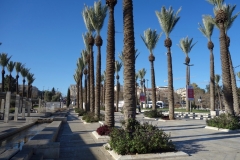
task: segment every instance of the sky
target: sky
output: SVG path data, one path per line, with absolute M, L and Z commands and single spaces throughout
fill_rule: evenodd
M 25 63 L 25 67 L 30 69 L 36 79 L 33 84 L 40 90 L 50 90 L 54 87 L 56 91 L 59 91 L 66 96 L 68 87 L 72 84 L 76 84 L 73 77 L 76 68 L 77 60 L 81 56 L 81 52 L 85 47 L 83 41 L 82 35 L 87 32 L 82 16 L 84 5 L 93 6 L 95 0 L 43 0 L 39 1 L 35 0 L 0 0 L 0 41 L 2 44 L 0 47 L 0 53 L 6 53 L 11 56 L 11 61 Z M 204 0 L 133 0 L 134 27 L 135 39 L 135 47 L 140 54 L 137 59 L 135 64 L 136 72 L 144 67 L 147 71 L 145 77 L 148 81 L 147 88 L 151 87 L 151 78 L 150 63 L 148 60 L 149 53 L 140 36 L 149 28 L 153 30 L 157 30 L 157 34 L 162 32 L 155 11 L 160 11 L 162 6 L 168 8 L 172 6 L 175 12 L 181 7 L 180 18 L 170 36 L 172 40 L 172 54 L 173 80 L 174 90 L 185 87 L 186 81 L 186 67 L 183 63 L 185 62 L 185 55 L 178 46 L 180 39 L 187 37 L 193 38 L 193 43 L 197 42 L 189 54 L 191 60 L 190 64 L 195 65 L 191 67 L 191 83 L 195 83 L 204 90 L 209 82 L 210 54 L 207 45 L 207 40 L 198 29 L 199 27 L 198 23 L 202 23 L 202 15 L 213 15 L 213 6 Z M 153 52 L 155 59 L 154 65 L 156 86 L 167 86 L 167 58 L 166 53 L 167 49 L 164 46 L 165 34 L 162 35 Z M 115 56 L 116 60 L 120 60 L 117 55 L 123 50 L 123 1 L 119 0 L 115 7 Z M 238 17 L 228 32 L 228 34 L 231 39 L 230 51 L 234 67 L 240 65 L 239 58 L 239 35 L 240 17 Z M 221 74 L 220 48 L 219 45 L 219 31 L 216 27 L 213 32 L 212 39 L 215 46 L 213 51 L 215 58 L 215 74 Z M 101 34 L 103 40 L 102 53 L 102 73 L 106 68 L 107 28 L 109 14 L 107 14 Z M 237 6 L 233 14 L 235 14 L 240 11 L 240 0 L 224 0 L 228 4 L 236 4 Z M 96 61 L 97 47 L 94 45 L 94 67 L 96 67 Z M 123 84 L 123 67 L 119 73 L 120 79 L 120 83 Z M 240 72 L 240 67 L 236 67 L 234 72 Z M 15 71 L 11 74 L 15 77 L 17 73 Z M 102 0 L 102 4 L 105 4 L 105 0 Z M 22 82 L 21 75 L 19 81 Z M 9 74 L 6 68 L 6 74 Z M 240 81 L 236 83 L 239 86 Z

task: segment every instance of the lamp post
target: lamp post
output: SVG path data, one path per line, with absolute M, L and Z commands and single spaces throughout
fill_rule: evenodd
M 150 80 L 146 79 L 147 83 L 147 91 L 146 89 L 147 93 L 147 107 L 148 105 L 148 99 L 149 95 L 148 88 L 148 81 Z
M 201 105 L 201 109 L 202 109 L 202 105 L 201 101 L 202 103 L 201 95 L 198 100 L 198 101 Z
M 184 63 L 187 67 L 187 78 L 186 91 L 186 98 L 187 96 L 186 102 L 186 106 L 188 110 L 189 105 L 188 94 L 188 87 L 190 84 L 190 67 L 194 65 L 193 64 L 185 63 Z M 190 102 L 190 113 L 191 111 L 191 100 Z

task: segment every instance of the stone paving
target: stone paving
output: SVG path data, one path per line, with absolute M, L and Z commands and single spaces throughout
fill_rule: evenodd
M 148 122 L 154 125 L 156 125 L 167 133 L 171 135 L 171 138 L 178 150 L 182 151 L 190 155 L 187 157 L 183 157 L 167 158 L 170 160 L 228 160 L 240 160 L 240 132 L 230 133 L 207 129 L 203 128 L 207 125 L 204 120 L 183 119 L 172 121 L 163 122 L 155 120 L 148 119 L 144 119 L 142 114 L 138 114 L 137 119 L 141 122 Z M 102 147 L 107 141 L 101 139 L 97 140 L 92 134 L 91 132 L 96 130 L 100 125 L 99 123 L 88 124 L 84 124 L 80 119 L 79 121 L 77 114 L 71 112 L 68 116 L 68 121 L 62 125 L 58 135 L 57 139 L 60 143 L 60 155 L 59 160 L 111 160 L 113 159 L 107 151 Z M 9 121 L 9 127 L 6 123 L 0 122 L 0 133 L 22 124 L 18 122 Z M 123 115 L 120 113 L 115 113 L 116 126 L 120 126 L 119 122 L 123 119 Z

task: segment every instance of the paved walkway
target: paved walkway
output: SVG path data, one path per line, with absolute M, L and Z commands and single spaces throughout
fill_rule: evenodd
M 143 115 L 137 115 L 137 119 L 142 122 L 146 121 L 155 125 L 164 130 L 166 133 L 171 134 L 171 138 L 178 150 L 182 151 L 189 154 L 189 157 L 179 158 L 177 157 L 173 158 L 169 158 L 169 160 L 175 159 L 176 160 L 240 160 L 240 132 L 228 133 L 206 129 L 204 128 L 206 124 L 204 120 L 198 120 L 186 119 L 171 121 L 164 122 L 153 120 L 147 120 L 143 119 Z M 60 143 L 60 155 L 59 160 L 112 160 L 112 158 L 105 150 L 102 145 L 108 141 L 105 140 L 98 140 L 93 136 L 91 132 L 96 130 L 100 126 L 99 123 L 88 124 L 84 124 L 80 119 L 79 121 L 77 114 L 70 112 L 68 116 L 68 121 L 62 125 L 57 139 Z M 23 121 L 15 122 L 11 121 L 7 124 L 0 121 L 0 134 L 4 132 L 10 131 L 14 128 L 18 126 L 22 125 Z M 124 118 L 121 113 L 115 113 L 115 120 L 117 121 L 116 126 L 120 126 L 120 120 Z

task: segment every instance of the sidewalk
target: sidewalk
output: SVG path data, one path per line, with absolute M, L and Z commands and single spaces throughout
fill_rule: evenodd
M 98 140 L 93 136 L 91 132 L 96 130 L 100 125 L 99 123 L 85 124 L 80 120 L 78 119 L 78 115 L 72 112 L 68 115 L 67 123 L 63 123 L 57 139 L 60 143 L 60 153 L 59 160 L 108 160 L 112 160 L 112 158 L 109 153 L 107 153 L 103 147 L 103 143 L 104 144 L 108 141 L 104 140 Z

